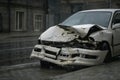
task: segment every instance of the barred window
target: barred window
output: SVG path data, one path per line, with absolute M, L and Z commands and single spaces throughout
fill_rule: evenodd
M 21 11 L 16 11 L 16 23 L 15 30 L 19 31 L 23 30 L 23 29 L 25 26 L 25 13 Z
M 40 29 L 42 26 L 42 15 L 38 14 L 34 15 L 34 31 L 40 31 Z

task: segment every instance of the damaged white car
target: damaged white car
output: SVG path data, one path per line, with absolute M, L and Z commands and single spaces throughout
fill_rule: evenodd
M 118 9 L 97 9 L 95 10 L 87 10 L 78 12 L 74 14 L 67 19 L 63 22 L 55 26 L 53 26 L 48 29 L 44 32 L 42 33 L 38 40 L 38 43 L 34 48 L 31 55 L 32 58 L 39 58 L 41 62 L 41 66 L 43 66 L 47 64 L 48 67 L 49 65 L 48 63 L 56 64 L 60 66 L 69 66 L 82 65 L 89 66 L 101 64 L 101 63 L 110 61 L 112 57 L 117 56 L 120 54 L 120 10 Z

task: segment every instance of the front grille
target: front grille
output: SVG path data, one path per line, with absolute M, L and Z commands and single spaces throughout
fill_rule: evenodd
M 71 56 L 72 58 L 77 57 L 81 56 L 79 55 L 81 54 L 72 54 Z
M 56 52 L 48 51 L 50 50 L 45 50 L 45 53 L 53 55 L 56 55 Z
M 68 42 L 58 42 L 46 41 L 42 41 L 42 43 L 41 44 L 50 46 L 59 48 L 66 47 L 73 47 L 74 48 L 79 47 L 80 48 L 81 47 L 82 49 L 83 44 L 78 43 L 77 40 L 75 43 L 74 41 Z
M 62 48 L 60 47 L 65 47 L 69 46 L 69 43 L 67 42 L 58 42 L 46 41 L 42 41 L 42 43 L 41 44 L 50 46 L 55 47 Z
M 60 48 L 67 47 L 78 48 L 91 49 L 95 49 L 95 46 L 93 44 L 89 43 L 81 43 L 77 41 L 73 40 L 74 41 L 66 42 L 59 42 L 45 41 L 41 41 L 41 44 L 44 45 L 55 47 Z
M 55 60 L 57 59 L 52 57 L 46 56 L 44 57 L 50 58 Z

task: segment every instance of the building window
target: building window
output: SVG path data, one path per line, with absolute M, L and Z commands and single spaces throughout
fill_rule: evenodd
M 35 14 L 34 17 L 34 31 L 40 31 L 41 28 L 43 23 L 42 22 L 42 18 L 43 20 L 42 15 L 38 14 Z
M 21 11 L 16 11 L 16 24 L 15 29 L 16 31 L 20 31 L 24 30 L 25 26 L 25 12 Z

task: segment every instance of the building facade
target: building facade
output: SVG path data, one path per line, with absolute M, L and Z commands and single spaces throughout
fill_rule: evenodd
M 48 4 L 49 4 L 48 7 L 48 12 L 51 19 L 49 20 L 53 19 L 52 22 L 50 21 L 49 23 L 54 23 L 53 25 L 57 24 L 63 21 L 72 14 L 78 11 L 92 9 L 97 9 L 112 8 L 120 8 L 120 1 L 118 0 L 47 0 L 49 1 Z M 54 5 L 53 3 L 54 1 Z M 54 15 L 54 19 L 53 17 Z M 51 26 L 50 24 L 49 26 Z
M 109 8 L 119 8 L 120 1 L 118 0 L 0 0 L 0 32 L 22 32 L 20 31 L 29 32 L 35 32 L 37 31 L 42 32 L 47 28 L 51 26 L 59 23 L 65 19 L 72 14 L 78 11 L 89 9 Z
M 45 0 L 0 0 L 0 32 L 5 32 L 24 31 L 28 32 L 39 31 L 43 29 L 45 29 L 41 27 L 44 26 L 43 23 L 45 14 L 44 16 L 44 6 Z

